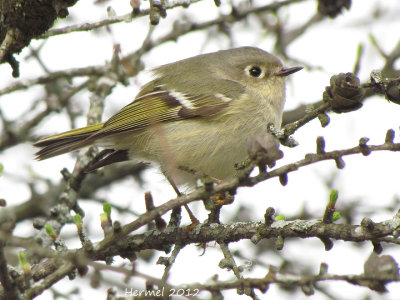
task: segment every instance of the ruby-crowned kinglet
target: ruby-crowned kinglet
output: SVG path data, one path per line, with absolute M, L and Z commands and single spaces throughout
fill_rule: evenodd
M 178 185 L 194 183 L 197 177 L 205 175 L 215 179 L 224 180 L 232 177 L 236 174 L 234 165 L 244 161 L 252 151 L 258 147 L 265 149 L 277 147 L 278 143 L 267 131 L 267 125 L 272 123 L 276 128 L 280 128 L 285 97 L 285 77 L 302 69 L 302 67 L 285 68 L 277 57 L 257 48 L 249 47 L 242 47 L 197 56 L 161 66 L 154 70 L 155 79 L 144 86 L 133 102 L 123 108 L 106 122 L 76 129 L 42 139 L 33 145 L 42 148 L 36 155 L 39 160 L 45 159 L 91 145 L 99 146 L 115 150 L 95 164 L 92 169 L 100 167 L 116 162 L 134 159 L 156 162 L 169 179 Z

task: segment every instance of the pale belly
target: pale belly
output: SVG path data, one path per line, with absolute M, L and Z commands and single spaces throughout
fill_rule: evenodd
M 246 160 L 248 156 L 248 140 L 257 135 L 266 133 L 267 120 L 251 119 L 245 122 L 231 122 L 223 125 L 219 122 L 202 122 L 200 125 L 197 119 L 158 124 L 151 129 L 147 128 L 145 132 L 134 132 L 122 134 L 109 140 L 108 144 L 118 145 L 117 149 L 129 149 L 129 154 L 131 159 L 141 160 L 154 162 L 159 165 L 162 171 L 176 184 L 193 186 L 198 178 L 205 177 L 221 180 L 225 180 L 234 177 L 237 173 L 235 165 Z

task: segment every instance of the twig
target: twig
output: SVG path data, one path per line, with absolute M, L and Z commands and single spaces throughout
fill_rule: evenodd
M 154 234 L 139 234 L 127 237 L 119 241 L 119 245 L 113 244 L 106 249 L 96 251 L 95 258 L 100 259 L 105 256 L 110 256 L 127 251 L 138 251 L 148 249 L 163 249 L 168 243 L 173 244 L 179 242 L 183 245 L 195 243 L 206 243 L 214 241 L 219 241 L 219 243 L 230 243 L 245 239 L 251 240 L 255 235 L 259 235 L 259 239 L 267 239 L 276 238 L 280 236 L 285 239 L 290 238 L 323 238 L 355 242 L 359 242 L 378 240 L 383 238 L 390 238 L 400 226 L 400 218 L 397 213 L 393 218 L 379 223 L 374 223 L 374 229 L 370 230 L 362 225 L 339 224 L 333 223 L 328 224 L 324 223 L 320 220 L 312 220 L 276 221 L 269 225 L 259 222 L 241 222 L 237 224 L 203 224 L 197 227 L 195 232 L 185 232 L 184 227 L 170 232 L 165 231 Z M 389 239 L 384 242 L 391 242 Z
M 248 15 L 261 13 L 267 11 L 274 11 L 282 7 L 289 5 L 293 3 L 305 1 L 303 0 L 285 0 L 287 1 L 274 2 L 270 4 L 258 7 L 252 7 L 247 9 L 241 10 L 235 10 L 235 13 L 233 14 L 222 15 L 212 20 L 199 23 L 192 22 L 190 23 L 181 23 L 176 24 L 171 32 L 156 40 L 148 42 L 145 49 L 147 51 L 159 45 L 169 41 L 176 41 L 179 37 L 192 32 L 205 29 L 213 26 L 226 24 L 227 23 L 233 23 L 245 19 Z M 136 52 L 128 56 L 137 56 Z M 138 51 L 143 51 L 142 49 Z
M 75 77 L 96 76 L 101 76 L 105 74 L 108 70 L 107 66 L 101 65 L 103 66 L 94 66 L 79 68 L 53 72 L 43 76 L 34 79 L 26 80 L 21 80 L 14 83 L 0 90 L 0 96 L 13 92 L 17 90 L 21 90 L 29 88 L 34 85 L 39 84 L 44 84 L 49 83 L 57 79 L 62 78 L 70 79 Z
M 24 293 L 24 299 L 32 299 L 40 294 L 52 286 L 57 282 L 62 279 L 70 273 L 75 269 L 75 265 L 69 262 L 65 262 L 61 265 L 60 265 L 51 273 L 41 281 L 40 281 L 35 284 L 29 289 Z
M 135 18 L 145 16 L 150 14 L 151 9 L 147 8 L 139 11 L 133 15 L 131 13 L 111 18 L 106 19 L 92 23 L 87 23 L 69 26 L 62 28 L 55 29 L 49 30 L 38 38 L 42 39 L 57 35 L 65 34 L 73 32 L 88 31 L 102 27 L 117 23 L 127 22 L 131 22 Z M 293 3 L 305 1 L 306 0 L 288 0 L 284 1 L 277 1 L 271 4 L 264 6 L 256 8 L 249 9 L 246 14 L 255 13 L 261 12 L 267 10 L 275 10 L 281 7 L 289 5 Z M 201 1 L 199 0 L 183 0 L 179 1 L 168 1 L 164 6 L 165 9 L 170 9 L 178 7 L 187 7 L 194 3 Z M 220 23 L 222 21 L 216 21 L 213 25 Z
M 121 239 L 122 237 L 105 249 L 96 246 L 91 252 L 87 252 L 83 249 L 77 250 L 68 250 L 58 255 L 58 259 L 65 259 L 74 261 L 78 258 L 87 259 L 102 259 L 106 256 L 121 255 L 121 253 L 130 253 L 146 249 L 162 249 L 167 243 L 184 245 L 192 243 L 203 243 L 217 240 L 221 243 L 229 243 L 244 239 L 250 239 L 256 234 L 263 238 L 268 239 L 280 236 L 284 238 L 295 237 L 307 238 L 312 237 L 323 238 L 330 238 L 340 240 L 359 242 L 366 241 L 372 241 L 393 235 L 400 227 L 400 213 L 397 213 L 393 218 L 379 223 L 374 223 L 373 228 L 367 228 L 363 225 L 333 224 L 325 224 L 320 220 L 314 220 L 276 221 L 271 224 L 266 224 L 259 222 L 241 222 L 240 224 L 226 225 L 219 224 L 203 225 L 197 227 L 196 232 L 191 231 L 187 232 L 184 228 L 179 228 L 173 231 L 158 232 L 155 234 L 148 233 L 131 236 Z M 34 285 L 26 294 L 31 295 L 35 295 L 63 277 L 69 273 L 75 268 L 73 264 L 68 262 L 61 267 L 56 260 L 47 260 L 47 268 L 36 267 L 40 272 L 41 277 L 45 277 L 43 281 Z M 276 277 L 277 281 L 271 281 L 278 283 L 283 279 Z M 162 282 L 158 281 L 159 286 L 162 286 Z M 35 278 L 35 273 L 31 275 Z M 45 285 L 40 284 L 44 281 Z M 258 288 L 251 285 L 250 287 Z M 136 275 L 140 275 L 136 271 Z
M 0 46 L 0 62 L 4 62 L 3 61 L 6 57 L 7 56 L 10 49 L 10 47 L 15 41 L 14 37 L 16 33 L 16 29 L 9 29 L 6 34 Z
M 372 34 L 369 34 L 369 37 L 370 41 L 372 44 L 377 50 L 382 57 L 386 60 L 388 59 L 388 56 L 380 46 L 375 38 Z
M 166 283 L 171 270 L 174 263 L 178 255 L 182 249 L 183 248 L 181 244 L 180 243 L 176 243 L 174 248 L 170 256 L 171 257 L 166 258 L 167 260 L 167 264 L 165 265 L 165 269 L 161 279 L 162 284 L 163 282 L 162 286 L 165 286 Z
M 226 243 L 219 243 L 221 249 L 225 258 L 225 260 L 222 264 L 220 261 L 220 267 L 224 268 L 228 268 L 232 270 L 234 274 L 237 279 L 241 279 L 242 277 L 240 273 L 239 269 Z
M 7 262 L 6 258 L 4 254 L 4 250 L 5 242 L 1 241 L 3 242 L 0 242 L 0 282 L 4 289 L 4 294 L 7 298 L 8 299 L 19 299 L 18 291 L 16 286 L 12 283 L 8 273 Z
M 317 13 L 311 17 L 306 23 L 299 27 L 287 32 L 282 31 L 280 26 L 274 30 L 277 36 L 275 45 L 274 49 L 288 59 L 286 52 L 287 47 L 288 48 L 289 44 L 296 40 L 296 39 L 300 37 L 313 25 L 317 24 L 321 21 L 327 17 Z
M 362 147 L 357 146 L 355 147 L 349 148 L 341 150 L 336 150 L 328 152 L 317 154 L 306 154 L 304 159 L 298 161 L 281 167 L 273 170 L 267 173 L 262 173 L 252 178 L 247 181 L 245 179 L 244 185 L 252 186 L 256 184 L 269 178 L 275 177 L 295 171 L 302 167 L 318 162 L 326 160 L 334 160 L 337 164 L 337 161 L 342 159 L 343 156 L 345 156 L 357 154 L 361 154 L 363 151 Z M 391 151 L 396 152 L 400 151 L 400 143 L 386 143 L 379 145 L 372 145 L 367 147 L 371 152 L 380 151 Z
M 327 103 L 323 103 L 308 113 L 300 119 L 292 123 L 288 124 L 283 127 L 283 131 L 285 135 L 285 136 L 289 136 L 293 134 L 296 130 L 310 121 L 318 117 L 318 115 L 327 111 L 330 109 L 330 105 Z
M 197 289 L 201 291 L 209 291 L 211 292 L 216 290 L 220 291 L 225 290 L 230 290 L 245 287 L 256 289 L 258 289 L 262 292 L 265 293 L 270 284 L 287 284 L 291 286 L 296 286 L 301 287 L 307 284 L 314 284 L 318 282 L 331 281 L 343 281 L 354 285 L 365 286 L 369 287 L 368 284 L 371 284 L 379 280 L 373 276 L 359 275 L 337 275 L 333 274 L 317 275 L 307 275 L 287 274 L 278 272 L 274 272 L 270 276 L 268 275 L 262 278 L 245 278 L 234 281 L 216 281 L 212 283 L 202 284 L 182 285 L 183 289 L 193 290 Z M 378 279 L 385 283 L 394 282 L 400 282 L 400 278 L 395 278 L 391 275 L 386 278 Z
M 148 9 L 139 10 L 139 12 L 130 13 L 123 15 L 111 18 L 106 19 L 92 23 L 87 23 L 68 26 L 66 27 L 49 30 L 38 38 L 42 39 L 47 38 L 53 36 L 70 33 L 73 32 L 88 31 L 96 29 L 102 27 L 118 23 L 127 22 L 131 22 L 135 18 L 145 16 L 150 14 L 150 8 L 146 8 Z M 175 1 L 173 2 L 169 1 L 164 7 L 166 9 L 170 9 L 178 7 L 186 7 L 192 4 L 201 1 L 199 0 L 183 0 L 179 1 Z
M 359 73 L 361 65 L 361 59 L 364 52 L 364 48 L 363 44 L 360 43 L 357 48 L 357 54 L 355 63 L 353 69 L 353 73 L 357 76 Z
M 109 247 L 118 240 L 155 219 L 158 215 L 162 215 L 172 209 L 197 200 L 204 199 L 218 192 L 224 192 L 240 186 L 253 186 L 261 182 L 274 177 L 278 177 L 297 170 L 302 167 L 318 162 L 331 159 L 336 161 L 342 161 L 342 157 L 348 155 L 361 154 L 363 150 L 361 146 L 317 154 L 307 154 L 305 159 L 274 169 L 267 173 L 261 173 L 254 177 L 248 178 L 249 170 L 243 170 L 243 173 L 246 174 L 244 178 L 235 178 L 215 186 L 213 190 L 207 190 L 200 188 L 189 194 L 180 196 L 157 207 L 153 210 L 142 215 L 134 221 L 124 226 L 119 234 L 106 238 L 96 246 L 96 250 L 100 251 Z M 380 151 L 400 151 L 400 143 L 385 143 L 380 145 L 372 145 L 368 147 L 371 152 Z M 255 166 L 251 165 L 247 167 L 251 169 Z

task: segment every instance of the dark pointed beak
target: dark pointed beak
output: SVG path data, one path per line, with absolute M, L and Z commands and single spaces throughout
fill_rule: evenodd
M 287 76 L 296 72 L 297 72 L 304 68 L 302 66 L 298 66 L 296 67 L 292 67 L 288 68 L 284 67 L 282 69 L 276 73 L 274 74 L 277 76 Z

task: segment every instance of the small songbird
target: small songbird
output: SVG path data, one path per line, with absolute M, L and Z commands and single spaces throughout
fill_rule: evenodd
M 128 160 L 138 160 L 154 162 L 159 165 L 164 174 L 177 185 L 193 185 L 200 175 L 222 180 L 234 177 L 236 173 L 235 164 L 242 162 L 257 149 L 277 148 L 278 143 L 267 131 L 267 124 L 273 124 L 276 128 L 280 128 L 285 98 L 285 77 L 302 69 L 302 67 L 285 68 L 277 57 L 257 48 L 249 47 L 242 47 L 197 56 L 161 66 L 153 70 L 155 78 L 144 86 L 134 100 L 105 122 L 76 129 L 48 137 L 36 142 L 34 146 L 43 148 L 36 153 L 39 160 L 45 159 L 92 145 L 114 150 L 90 168 L 95 169 L 116 162 Z

